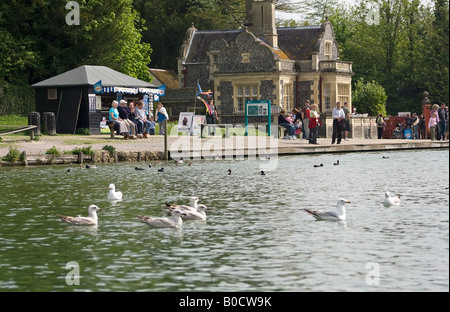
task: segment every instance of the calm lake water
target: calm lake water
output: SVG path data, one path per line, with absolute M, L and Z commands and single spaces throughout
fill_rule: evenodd
M 396 152 L 335 154 L 273 158 L 269 160 L 219 161 L 194 161 L 192 166 L 169 163 L 150 168 L 144 163 L 139 164 L 147 170 L 135 171 L 136 163 L 101 165 L 94 170 L 73 166 L 70 173 L 60 166 L 0 168 L 0 291 L 423 291 L 449 291 L 449 189 L 449 150 L 421 150 Z M 164 216 L 163 203 L 187 203 L 193 194 L 211 209 L 206 222 L 186 221 L 181 229 L 152 229 L 137 220 L 136 215 Z M 301 208 L 334 209 L 339 196 L 348 199 L 346 223 L 316 221 Z M 61 222 L 55 215 L 87 215 L 87 207 L 93 203 L 102 208 L 98 227 L 76 227 Z M 401 207 L 387 208 L 382 205 L 385 190 L 402 196 Z M 125 194 L 122 202 L 110 202 L 106 198 L 110 182 Z M 79 266 L 79 285 L 68 285 L 66 278 L 75 267 L 65 266 L 74 260 Z M 277 169 L 266 176 L 259 175 L 260 165 L 277 160 Z M 156 172 L 160 166 L 165 166 L 165 173 Z M 232 169 L 233 175 L 227 176 L 227 169 Z M 321 163 L 325 166 L 320 168 L 312 166 Z M 340 166 L 332 166 L 339 158 Z

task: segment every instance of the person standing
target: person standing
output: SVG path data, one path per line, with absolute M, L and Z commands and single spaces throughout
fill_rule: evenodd
M 336 143 L 336 138 L 337 140 L 337 144 L 340 144 L 342 136 L 341 137 L 342 129 L 342 121 L 345 121 L 345 117 L 344 112 L 341 107 L 341 103 L 337 102 L 335 107 L 332 112 L 333 124 L 332 144 Z
M 419 139 L 426 139 L 426 123 L 424 114 L 421 114 L 419 118 L 419 125 L 418 123 L 419 129 Z
M 157 121 L 159 125 L 159 135 L 164 135 L 166 130 L 167 122 L 167 121 L 169 118 L 169 117 L 165 108 L 161 102 L 160 103 L 159 101 L 158 106 L 156 113 Z
M 435 127 L 435 138 L 432 140 L 437 139 L 437 135 L 439 130 L 439 112 L 438 114 L 439 105 L 434 103 L 431 109 L 430 118 L 435 114 L 436 114 L 436 123 L 437 123 Z
M 318 108 L 317 104 L 313 104 L 311 105 L 309 125 L 309 144 L 318 144 L 317 142 L 318 132 L 318 128 L 320 125 L 319 117 Z
M 376 119 L 377 130 L 378 138 L 378 139 L 382 139 L 382 136 L 384 128 L 384 121 L 383 117 L 381 113 L 379 113 Z
M 213 99 L 211 99 L 209 103 L 211 110 L 211 111 L 207 113 L 206 120 L 207 120 L 207 124 L 216 124 L 217 122 L 218 117 L 217 115 L 217 111 L 214 105 Z M 214 136 L 215 134 L 214 130 L 212 131 L 211 132 L 210 127 L 208 127 L 208 134 Z M 215 129 L 214 127 L 213 129 Z
M 428 126 L 430 130 L 431 135 L 431 139 L 433 142 L 436 138 L 436 131 L 435 131 L 438 124 L 438 120 L 437 113 L 433 113 L 432 111 L 432 116 L 431 116 L 429 121 Z
M 301 110 L 302 116 L 303 134 L 303 138 L 308 139 L 309 141 L 310 127 L 309 129 L 310 115 L 310 101 L 308 100 L 306 100 Z
M 345 120 L 345 128 L 343 129 L 344 135 L 344 139 L 345 141 L 349 141 L 348 135 L 350 127 L 350 117 L 351 115 L 350 111 L 348 107 L 348 102 L 344 102 L 344 106 L 342 108 L 343 112 L 344 110 Z
M 442 102 L 440 107 L 438 110 L 439 128 L 437 136 L 437 139 L 443 141 L 446 139 L 445 134 L 448 121 L 448 111 L 444 102 Z
M 413 139 L 419 139 L 419 121 L 420 121 L 419 117 L 418 117 L 416 112 L 413 112 L 412 117 L 412 123 Z

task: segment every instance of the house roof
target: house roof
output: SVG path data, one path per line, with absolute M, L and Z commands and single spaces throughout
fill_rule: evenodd
M 278 38 L 278 48 L 272 48 L 274 53 L 282 60 L 288 59 L 293 60 L 306 60 L 310 59 L 312 53 L 318 49 L 317 44 L 322 31 L 321 24 L 317 26 L 283 27 L 277 28 Z M 230 30 L 202 31 L 194 30 L 185 61 L 186 64 L 205 63 L 209 62 L 207 54 L 208 49 L 212 41 L 216 39 L 223 39 L 229 44 L 236 41 L 237 36 L 246 30 Z M 264 38 L 259 38 L 264 42 Z
M 155 69 L 151 68 L 149 70 L 152 75 L 153 75 L 155 79 L 151 82 L 154 84 L 158 87 L 165 83 L 166 87 L 171 89 L 178 88 L 178 77 L 176 73 L 172 70 Z
M 139 87 L 156 88 L 154 84 L 149 83 L 121 73 L 105 66 L 84 65 L 79 67 L 42 81 L 32 85 L 34 88 L 45 87 L 74 86 L 89 85 L 93 85 L 101 80 L 103 86 Z

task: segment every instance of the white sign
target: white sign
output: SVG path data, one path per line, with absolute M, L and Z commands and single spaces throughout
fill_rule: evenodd
M 178 128 L 178 132 L 179 131 L 191 132 L 193 117 L 194 117 L 194 113 L 192 112 L 181 112 L 179 116 Z

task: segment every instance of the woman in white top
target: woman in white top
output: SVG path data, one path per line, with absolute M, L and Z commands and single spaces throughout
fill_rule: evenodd
M 156 110 L 156 115 L 157 121 L 159 125 L 159 133 L 160 135 L 164 135 L 165 133 L 167 121 L 169 118 L 169 117 L 166 110 L 161 102 L 159 102 L 158 105 L 157 112 Z

